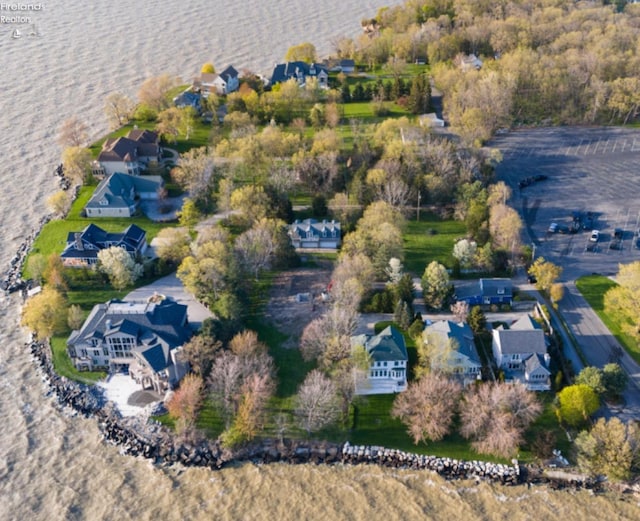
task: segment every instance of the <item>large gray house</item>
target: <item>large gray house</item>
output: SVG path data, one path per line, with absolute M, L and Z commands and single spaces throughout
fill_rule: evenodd
M 136 176 L 120 173 L 110 175 L 101 182 L 85 207 L 86 217 L 129 217 L 135 214 L 140 200 L 154 200 L 159 198 L 159 190 L 165 185 L 161 176 Z
M 94 224 L 90 224 L 80 232 L 69 232 L 67 239 L 67 244 L 60 257 L 65 267 L 88 267 L 97 263 L 100 250 L 115 246 L 125 249 L 132 257 L 143 254 L 147 248 L 146 232 L 135 224 L 130 225 L 121 233 L 112 233 L 104 230 Z
M 175 386 L 186 373 L 189 366 L 181 360 L 181 346 L 192 336 L 187 319 L 187 307 L 168 298 L 160 297 L 153 297 L 146 302 L 112 300 L 104 304 L 96 304 L 80 329 L 72 332 L 67 342 L 67 349 L 74 366 L 80 370 L 90 370 L 103 369 L 113 372 L 127 372 L 144 388 L 149 388 L 161 393 Z
M 341 244 L 341 226 L 339 222 L 333 220 L 329 221 L 324 220 L 320 222 L 314 219 L 305 219 L 303 220 L 297 220 L 288 226 L 288 234 L 294 248 L 322 248 L 335 249 Z
M 136 128 L 131 130 L 126 137 L 109 138 L 103 144 L 102 149 L 98 157 L 93 170 L 94 175 L 102 176 L 119 172 L 138 176 L 151 162 L 160 162 L 162 151 L 159 142 L 159 135 L 155 132 Z

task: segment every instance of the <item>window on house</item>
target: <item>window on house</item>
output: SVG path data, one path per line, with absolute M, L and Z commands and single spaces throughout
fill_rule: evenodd
M 387 362 L 385 362 L 387 361 L 383 362 L 383 366 L 386 367 L 387 367 Z
M 501 295 L 505 294 L 505 290 L 504 288 L 500 288 L 498 289 L 497 290 L 497 294 Z

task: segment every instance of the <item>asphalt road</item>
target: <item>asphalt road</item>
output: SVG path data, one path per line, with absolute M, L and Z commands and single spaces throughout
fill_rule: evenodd
M 535 257 L 542 256 L 564 268 L 561 280 L 566 286 L 565 296 L 559 304 L 559 310 L 572 332 L 588 363 L 600 367 L 615 359 L 617 341 L 576 289 L 574 281 L 582 275 L 595 273 L 610 276 L 617 274 L 619 264 L 640 261 L 640 250 L 636 248 L 635 232 L 640 228 L 640 130 L 624 128 L 590 128 L 563 127 L 516 131 L 498 137 L 489 145 L 502 151 L 504 161 L 497 167 L 497 176 L 513 189 L 511 204 L 520 212 L 526 227 L 524 240 L 535 248 Z M 608 411 L 625 418 L 640 419 L 640 366 L 623 351 L 620 363 L 630 376 L 630 384 L 625 395 L 625 407 Z M 575 234 L 548 233 L 551 222 L 568 227 L 574 211 L 594 214 L 593 228 L 600 231 L 600 237 L 596 245 L 589 241 L 590 231 L 581 231 Z M 616 227 L 622 230 L 621 249 L 610 249 Z M 520 181 L 542 174 L 546 179 L 519 188 Z

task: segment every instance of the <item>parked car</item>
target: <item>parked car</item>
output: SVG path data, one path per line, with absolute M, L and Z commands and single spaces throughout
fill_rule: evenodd
M 613 238 L 615 239 L 611 241 L 609 245 L 609 248 L 613 250 L 622 250 L 622 242 L 620 239 L 616 238 Z
M 527 279 L 530 284 L 534 284 L 537 283 L 537 280 L 535 276 L 530 274 L 531 275 L 528 275 Z
M 614 231 L 614 237 L 617 239 L 622 239 L 623 237 L 624 232 L 622 229 L 618 228 L 617 227 Z
M 600 235 L 598 230 L 593 230 L 589 239 L 589 241 L 597 243 L 599 239 L 599 235 Z
M 552 233 L 556 233 L 558 230 L 558 224 L 554 222 L 552 222 L 549 227 L 548 230 L 548 232 Z

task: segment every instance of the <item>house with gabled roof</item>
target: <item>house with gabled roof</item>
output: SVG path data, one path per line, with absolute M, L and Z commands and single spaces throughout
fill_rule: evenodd
M 407 389 L 407 369 L 408 355 L 403 335 L 398 329 L 392 326 L 388 326 L 376 335 L 371 336 L 363 334 L 351 337 L 352 349 L 360 346 L 365 348 L 371 359 L 371 364 L 365 380 L 356 384 L 356 394 L 362 395 L 399 393 Z
M 186 373 L 189 367 L 181 358 L 181 346 L 192 336 L 187 319 L 187 306 L 177 303 L 172 299 L 155 296 L 145 302 L 113 300 L 95 306 L 79 330 L 74 330 L 67 341 L 67 351 L 75 367 L 80 370 L 90 370 L 103 369 L 113 372 L 128 372 L 143 388 L 162 393 L 175 386 Z
M 101 181 L 84 209 L 87 217 L 130 217 L 136 213 L 140 200 L 155 200 L 159 198 L 159 190 L 165 185 L 161 176 L 136 176 L 120 173 L 110 175 Z
M 467 323 L 462 322 L 458 323 L 448 320 L 442 320 L 428 324 L 423 333 L 423 340 L 426 345 L 433 343 L 433 348 L 441 352 L 441 356 L 431 356 L 431 370 L 449 374 L 460 381 L 463 385 L 467 385 L 481 378 L 482 364 L 476 348 L 473 332 Z
M 320 222 L 315 219 L 305 219 L 303 220 L 295 220 L 294 223 L 290 224 L 287 231 L 293 246 L 297 249 L 306 248 L 321 248 L 334 249 L 338 248 L 341 243 L 341 227 L 340 222 L 324 220 Z
M 294 79 L 301 87 L 305 86 L 308 78 L 317 78 L 319 88 L 328 88 L 328 73 L 327 68 L 323 65 L 315 63 L 310 64 L 300 61 L 294 61 L 278 64 L 274 68 L 270 81 L 271 85 L 275 85 L 281 83 Z
M 514 322 L 508 329 L 500 326 L 492 331 L 492 349 L 496 365 L 504 372 L 506 381 L 519 381 L 526 385 L 529 390 L 536 391 L 545 391 L 550 390 L 550 358 L 548 354 L 545 335 L 540 325 L 529 314 Z
M 195 78 L 193 82 L 193 90 L 199 92 L 204 98 L 208 97 L 211 92 L 220 95 L 225 95 L 237 90 L 239 86 L 239 73 L 233 66 L 229 66 L 219 73 L 201 73 L 199 77 Z
M 113 246 L 122 248 L 134 258 L 144 253 L 147 247 L 146 232 L 135 224 L 130 225 L 121 233 L 108 232 L 94 224 L 90 224 L 80 232 L 69 232 L 67 239 L 67 244 L 61 255 L 62 264 L 67 267 L 88 267 L 97 264 L 99 251 Z
M 511 279 L 507 278 L 481 278 L 476 284 L 460 287 L 456 287 L 456 293 L 455 297 L 457 301 L 466 301 L 470 306 L 481 305 L 503 305 L 501 304 L 511 305 L 513 300 L 513 287 Z
M 160 162 L 162 152 L 158 134 L 149 130 L 134 128 L 125 137 L 109 138 L 103 143 L 102 149 L 94 165 L 93 170 L 94 175 L 101 176 L 117 173 L 126 173 L 132 175 L 139 175 L 152 162 Z

